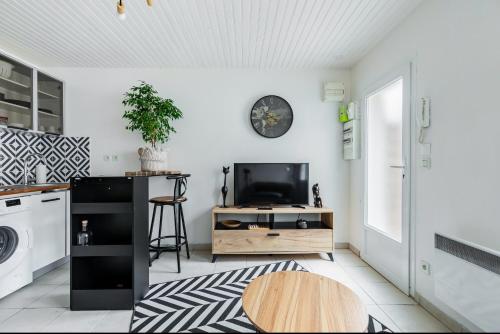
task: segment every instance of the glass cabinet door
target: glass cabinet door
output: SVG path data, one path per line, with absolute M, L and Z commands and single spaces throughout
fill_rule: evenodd
M 63 134 L 63 86 L 62 82 L 38 71 L 37 81 L 38 83 L 38 130 L 46 133 L 57 134 Z
M 5 126 L 22 129 L 33 129 L 33 95 L 32 82 L 33 70 L 30 68 L 0 54 L 0 126 Z

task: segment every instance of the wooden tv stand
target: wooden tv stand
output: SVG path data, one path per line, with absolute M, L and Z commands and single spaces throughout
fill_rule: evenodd
M 288 207 L 275 207 L 268 209 L 249 207 L 230 207 L 224 208 L 216 206 L 212 210 L 212 262 L 215 262 L 218 255 L 229 254 L 294 254 L 317 253 L 326 253 L 333 262 L 334 240 L 334 219 L 333 210 L 328 208 L 317 208 L 308 206 L 304 208 Z M 312 214 L 318 215 L 319 221 L 308 221 L 308 229 L 299 229 L 295 228 L 296 215 L 290 222 L 283 222 L 277 221 L 273 223 L 259 222 L 263 229 L 248 229 L 248 225 L 258 222 L 242 222 L 241 226 L 234 229 L 228 228 L 220 223 L 222 214 L 233 215 L 249 215 Z

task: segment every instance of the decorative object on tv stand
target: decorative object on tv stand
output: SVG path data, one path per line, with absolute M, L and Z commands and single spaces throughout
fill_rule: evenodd
M 121 103 L 130 109 L 125 111 L 123 117 L 129 121 L 126 129 L 140 132 L 144 141 L 151 146 L 138 149 L 141 162 L 141 171 L 159 171 L 167 169 L 167 151 L 158 146 L 168 141 L 170 134 L 176 132 L 172 125 L 172 121 L 183 117 L 183 113 L 173 103 L 172 99 L 165 99 L 159 96 L 153 86 L 143 81 L 138 85 L 134 86 L 124 95 L 125 97 Z
M 235 220 L 225 220 L 221 221 L 221 223 L 222 225 L 228 228 L 236 228 L 240 227 L 241 223 L 241 221 Z
M 226 205 L 226 199 L 228 191 L 227 182 L 226 184 L 227 178 L 227 174 L 228 174 L 230 170 L 230 166 L 226 166 L 228 167 L 223 167 L 224 179 L 224 184 L 221 190 L 223 198 L 223 203 L 222 207 L 224 208 L 228 207 Z
M 300 229 L 307 229 L 308 227 L 307 220 L 306 220 L 302 218 L 298 218 L 296 222 L 296 227 Z
M 250 118 L 251 123 L 255 131 L 262 136 L 268 138 L 276 138 L 285 134 L 290 128 L 293 122 L 293 111 L 289 103 L 284 99 L 278 96 L 273 95 L 269 95 L 259 99 L 253 106 L 251 111 Z
M 317 208 L 321 208 L 323 207 L 322 202 L 322 198 L 321 200 L 320 193 L 319 184 L 317 183 L 315 184 L 314 184 L 312 188 L 314 199 L 314 206 Z

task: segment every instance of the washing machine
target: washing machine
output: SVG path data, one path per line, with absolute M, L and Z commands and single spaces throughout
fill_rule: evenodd
M 30 218 L 29 211 L 31 207 L 31 199 L 28 195 L 27 197 L 0 199 L 0 299 L 28 284 L 33 281 L 32 264 L 33 233 Z

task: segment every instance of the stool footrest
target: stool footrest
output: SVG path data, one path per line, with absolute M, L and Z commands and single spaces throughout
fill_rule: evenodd
M 176 247 L 176 245 L 174 244 L 161 245 L 158 247 L 157 245 L 155 246 L 150 245 L 149 248 L 150 251 L 167 250 L 174 250 L 177 248 L 179 248 L 179 249 L 186 244 L 186 242 L 182 242 Z

